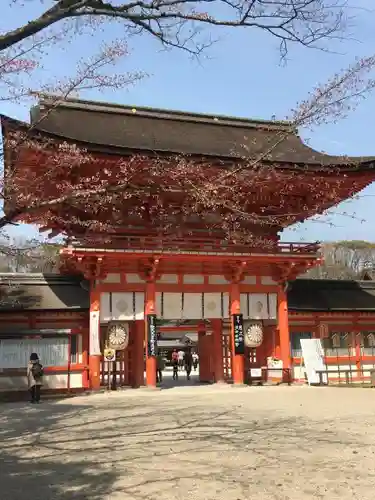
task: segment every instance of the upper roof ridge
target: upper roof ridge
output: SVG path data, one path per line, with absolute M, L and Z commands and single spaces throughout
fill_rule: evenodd
M 280 120 L 252 119 L 241 117 L 237 117 L 219 114 L 194 112 L 133 105 L 122 105 L 113 103 L 73 98 L 59 99 L 59 96 L 51 94 L 41 95 L 38 105 L 40 107 L 49 107 L 58 104 L 59 107 L 75 109 L 79 109 L 87 111 L 120 114 L 135 115 L 154 118 L 194 122 L 198 123 L 202 123 L 243 127 L 244 128 L 262 128 L 282 130 L 297 130 L 291 122 Z

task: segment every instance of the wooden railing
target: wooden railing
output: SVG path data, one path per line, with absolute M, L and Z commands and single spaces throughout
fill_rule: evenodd
M 225 241 L 212 239 L 193 237 L 179 238 L 181 237 L 162 237 L 152 236 L 148 237 L 134 236 L 125 236 L 121 238 L 108 240 L 96 240 L 84 243 L 79 241 L 72 242 L 74 247 L 78 247 L 113 250 L 140 251 L 176 252 L 207 253 L 229 253 L 248 254 L 252 253 L 281 254 L 290 254 L 317 255 L 319 250 L 319 243 L 274 242 L 270 241 L 248 244 L 238 244 Z

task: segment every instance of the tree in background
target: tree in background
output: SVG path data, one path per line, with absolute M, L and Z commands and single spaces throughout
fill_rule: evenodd
M 0 254 L 0 272 L 5 273 L 59 273 L 59 252 L 62 245 L 50 243 L 42 243 L 36 240 L 23 240 L 19 238 L 12 241 L 3 241 L 1 245 L 2 250 Z
M 304 277 L 316 279 L 355 279 L 353 280 L 363 279 L 366 270 L 370 276 L 375 269 L 375 243 L 364 241 L 341 241 L 323 244 L 321 250 L 324 261 L 321 265 L 310 270 Z

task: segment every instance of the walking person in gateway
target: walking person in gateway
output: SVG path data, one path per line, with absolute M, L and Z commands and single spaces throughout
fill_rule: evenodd
M 30 358 L 27 369 L 27 373 L 28 387 L 30 392 L 31 398 L 31 403 L 40 403 L 40 394 L 44 372 L 37 353 L 31 353 Z
M 192 355 L 193 361 L 193 365 L 194 371 L 196 371 L 198 366 L 199 358 L 197 353 L 195 351 Z
M 184 361 L 187 378 L 187 380 L 190 380 L 190 375 L 192 370 L 193 362 L 193 358 L 190 350 L 188 350 L 185 354 Z
M 157 383 L 161 383 L 163 378 L 163 374 L 162 373 L 165 367 L 165 363 L 162 355 L 160 351 L 159 351 L 157 356 L 156 359 L 156 366 L 157 364 L 156 370 L 157 368 L 156 377 Z
M 179 351 L 178 352 L 178 359 L 179 369 L 182 370 L 183 370 L 184 366 L 184 352 L 185 351 L 181 350 Z
M 172 353 L 172 360 L 173 376 L 173 380 L 178 380 L 179 359 L 179 357 L 178 353 L 176 349 L 174 349 Z

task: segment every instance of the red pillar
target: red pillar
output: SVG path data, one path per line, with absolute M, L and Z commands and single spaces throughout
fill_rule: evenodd
M 209 374 L 210 369 L 209 356 L 206 332 L 206 328 L 204 323 L 198 324 L 198 343 L 199 365 L 199 378 L 200 382 L 209 382 L 210 378 L 210 372 Z
M 290 374 L 291 361 L 290 348 L 290 337 L 288 315 L 288 311 L 287 296 L 284 283 L 279 285 L 278 298 L 278 325 L 279 335 L 280 357 L 283 363 L 283 369 L 285 370 L 283 378 L 285 381 L 285 375 Z
M 134 348 L 133 357 L 134 374 L 133 379 L 133 387 L 137 388 L 144 385 L 144 341 L 145 323 L 142 319 L 141 321 L 135 321 L 133 331 L 134 337 L 133 350 Z
M 245 369 L 244 356 L 243 354 L 235 354 L 234 335 L 234 328 L 233 321 L 231 321 L 231 335 L 232 357 L 232 375 L 234 384 L 244 384 L 244 373 Z M 230 311 L 231 315 L 236 314 L 240 314 L 240 291 L 238 283 L 232 283 L 230 287 Z
M 82 384 L 83 388 L 88 389 L 90 388 L 89 371 L 89 331 L 86 327 L 82 332 L 82 363 L 84 367 L 84 369 L 82 375 Z
M 146 287 L 146 296 L 145 319 L 145 329 L 144 327 L 145 335 L 146 357 L 146 385 L 152 388 L 156 388 L 156 356 L 148 356 L 148 350 L 147 327 L 147 315 L 151 314 L 155 314 L 155 282 L 147 282 Z
M 89 376 L 90 388 L 97 391 L 100 387 L 100 379 L 101 359 L 102 357 L 100 347 L 100 292 L 96 287 L 95 282 L 91 282 L 90 299 L 90 310 L 89 343 Z
M 212 359 L 213 363 L 214 383 L 220 383 L 224 382 L 223 352 L 222 331 L 222 319 L 213 319 L 210 320 L 212 328 Z

